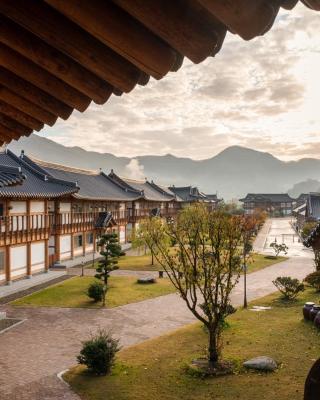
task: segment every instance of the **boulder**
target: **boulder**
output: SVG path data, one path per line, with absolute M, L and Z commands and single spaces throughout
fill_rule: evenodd
M 154 277 L 150 276 L 145 276 L 147 277 L 141 277 L 137 279 L 137 283 L 140 284 L 152 284 L 156 282 L 156 279 Z
M 0 321 L 2 319 L 6 319 L 6 312 L 0 312 Z
M 251 369 L 263 371 L 273 371 L 277 369 L 277 364 L 272 358 L 265 356 L 261 356 L 249 360 L 244 362 L 243 365 L 245 367 Z

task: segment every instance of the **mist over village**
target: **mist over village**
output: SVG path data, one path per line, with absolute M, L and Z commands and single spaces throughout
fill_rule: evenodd
M 0 0 L 0 400 L 150 400 L 258 400 L 320 400 L 320 141 L 319 92 L 320 47 L 319 24 L 320 0 L 164 0 L 151 2 L 144 0 L 44 0 Z

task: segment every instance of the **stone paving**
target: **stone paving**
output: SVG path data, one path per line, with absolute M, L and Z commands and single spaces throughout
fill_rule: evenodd
M 57 373 L 75 364 L 75 358 L 79 351 L 82 341 L 99 327 L 111 330 L 115 337 L 120 338 L 122 346 L 129 346 L 160 335 L 194 321 L 192 314 L 187 309 L 183 301 L 175 294 L 160 297 L 111 309 L 33 308 L 15 308 L 9 305 L 0 307 L 0 310 L 8 311 L 8 316 L 25 319 L 24 323 L 0 335 L 0 400 L 19 400 L 74 400 L 78 398 L 68 387 L 56 377 Z M 249 300 L 255 299 L 275 291 L 272 280 L 281 275 L 290 275 L 301 279 L 313 269 L 312 258 L 299 256 L 248 275 L 247 280 Z M 232 301 L 234 305 L 241 305 L 243 297 L 243 277 L 232 294 Z

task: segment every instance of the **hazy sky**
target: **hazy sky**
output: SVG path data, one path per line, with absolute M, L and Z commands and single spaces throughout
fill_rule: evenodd
M 42 134 L 62 144 L 70 146 L 76 145 L 91 150 L 133 157 L 145 154 L 171 154 L 198 159 L 209 158 L 230 145 L 239 145 L 270 152 L 284 160 L 320 156 L 320 15 L 301 5 L 289 12 L 282 11 L 272 30 L 264 36 L 249 42 L 244 41 L 236 36 L 228 34 L 221 52 L 214 58 L 210 58 L 198 66 L 186 60 L 178 73 L 170 73 L 161 81 L 151 80 L 146 87 L 136 87 L 132 92 L 121 97 L 113 97 L 103 106 L 91 105 L 83 115 L 75 111 L 68 121 L 59 121 L 54 127 L 44 130 Z

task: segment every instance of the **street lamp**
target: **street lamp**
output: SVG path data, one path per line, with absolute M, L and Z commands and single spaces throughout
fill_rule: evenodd
M 243 266 L 244 276 L 244 302 L 243 307 L 246 309 L 248 305 L 247 302 L 247 266 L 244 262 Z
M 98 248 L 99 238 L 97 237 L 94 242 L 93 245 L 93 253 L 92 266 L 94 269 L 95 261 L 95 254 Z

